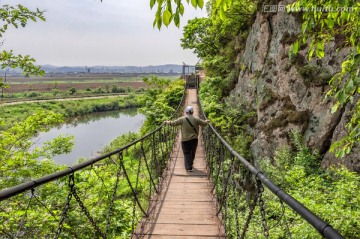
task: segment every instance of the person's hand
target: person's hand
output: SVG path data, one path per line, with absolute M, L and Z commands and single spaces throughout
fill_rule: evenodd
M 210 123 L 210 120 L 205 120 L 205 122 Z
M 164 121 L 165 124 L 170 124 L 170 121 Z

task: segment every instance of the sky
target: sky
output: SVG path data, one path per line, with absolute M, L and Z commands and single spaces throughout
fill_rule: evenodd
M 45 11 L 46 22 L 41 21 L 35 22 L 29 22 L 25 28 L 9 28 L 1 40 L 5 42 L 0 50 L 13 50 L 17 54 L 27 54 L 36 59 L 36 65 L 43 65 L 48 64 L 58 66 L 94 66 L 98 65 L 111 66 L 141 66 L 184 63 L 193 65 L 199 60 L 191 50 L 185 50 L 180 47 L 183 29 L 189 19 L 206 16 L 206 9 L 195 9 L 184 1 L 185 11 L 179 28 L 175 27 L 173 23 L 167 28 L 163 26 L 160 31 L 152 26 L 156 9 L 150 9 L 149 0 L 99 0 L 0 0 L 0 5 L 8 4 L 10 5 L 21 4 L 33 11 L 37 8 Z

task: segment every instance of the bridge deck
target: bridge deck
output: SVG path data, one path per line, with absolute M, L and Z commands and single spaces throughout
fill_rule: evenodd
M 215 199 L 211 193 L 212 185 L 208 177 L 203 149 L 202 141 L 200 136 L 195 160 L 193 172 L 186 172 L 184 165 L 184 159 L 181 147 L 180 136 L 179 136 L 172 153 L 165 176 L 161 192 L 157 199 L 152 202 L 154 209 L 152 210 L 150 218 L 140 224 L 134 236 L 136 238 L 152 238 L 156 239 L 175 238 L 194 238 L 203 239 L 223 238 L 224 230 L 220 221 L 216 214 Z M 198 115 L 198 107 L 196 97 L 196 89 L 189 89 L 186 101 L 186 105 L 192 105 L 194 108 L 194 114 Z

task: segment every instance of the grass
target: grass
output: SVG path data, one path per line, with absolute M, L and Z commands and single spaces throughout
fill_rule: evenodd
M 29 116 L 39 111 L 53 111 L 61 114 L 65 116 L 65 118 L 89 114 L 95 112 L 115 110 L 129 108 L 138 106 L 138 96 L 133 94 L 128 96 L 122 97 L 103 98 L 78 100 L 60 101 L 55 100 L 43 102 L 36 102 L 23 104 L 9 105 L 3 105 L 0 109 L 0 131 L 11 127 L 14 123 L 23 121 Z

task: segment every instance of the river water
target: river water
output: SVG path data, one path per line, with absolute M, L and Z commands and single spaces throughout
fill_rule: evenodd
M 71 122 L 64 124 L 47 132 L 41 133 L 34 139 L 35 145 L 33 146 L 40 146 L 45 142 L 57 137 L 60 133 L 67 136 L 74 135 L 75 139 L 74 138 L 75 144 L 71 153 L 67 154 L 58 155 L 52 158 L 58 164 L 72 165 L 77 163 L 80 158 L 84 157 L 89 159 L 98 156 L 98 152 L 106 145 L 110 143 L 112 140 L 121 135 L 130 132 L 138 132 L 140 129 L 145 119 L 144 115 L 138 113 L 136 109 L 126 109 L 126 110 L 107 112 L 95 113 L 73 119 Z

